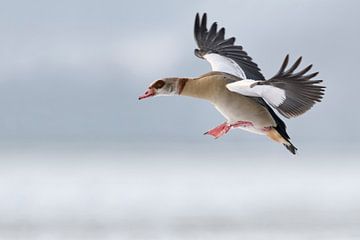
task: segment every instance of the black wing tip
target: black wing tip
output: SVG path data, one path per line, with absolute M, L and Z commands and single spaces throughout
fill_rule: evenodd
M 195 18 L 200 20 L 200 14 L 201 13 L 197 12 Z M 205 18 L 207 17 L 207 13 L 205 11 L 201 17 L 202 18 L 206 17 Z
M 315 77 L 320 73 L 316 72 L 305 75 L 308 71 L 310 71 L 313 66 L 313 64 L 308 65 L 308 66 L 301 70 L 297 72 L 294 72 L 299 66 L 301 63 L 303 58 L 301 55 L 287 70 L 287 68 L 289 61 L 289 54 L 287 54 L 278 72 L 271 78 L 268 80 L 279 79 L 299 80 L 308 81 Z M 313 82 L 316 83 L 320 83 L 318 82 Z
M 286 148 L 287 149 L 294 155 L 296 155 L 298 149 L 291 143 L 289 141 L 289 144 L 283 144 Z
M 291 55 L 287 54 L 284 59 L 283 63 L 286 63 L 286 66 L 288 64 L 290 56 Z

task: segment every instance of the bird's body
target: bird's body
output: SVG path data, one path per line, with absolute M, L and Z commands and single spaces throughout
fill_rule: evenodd
M 226 88 L 226 85 L 232 82 L 231 78 L 228 74 L 220 72 L 211 72 L 196 78 L 188 80 L 184 88 L 180 94 L 182 96 L 188 96 L 206 100 L 212 103 L 215 107 L 226 119 L 228 124 L 235 124 L 240 121 L 252 123 L 252 126 L 239 126 L 239 128 L 245 129 L 245 130 L 260 134 L 265 134 L 264 128 L 276 126 L 276 123 L 268 110 L 257 102 L 255 98 L 242 95 L 232 92 Z
M 234 44 L 235 38 L 225 38 L 225 28 L 217 29 L 217 23 L 213 23 L 208 31 L 207 26 L 207 17 L 205 13 L 201 19 L 197 13 L 195 20 L 194 33 L 199 49 L 195 49 L 195 55 L 208 61 L 212 67 L 212 71 L 195 78 L 166 78 L 155 81 L 139 99 L 161 95 L 174 95 L 187 96 L 206 100 L 212 103 L 215 107 L 225 118 L 226 122 L 204 133 L 218 138 L 226 133 L 232 128 L 238 128 L 258 134 L 265 135 L 271 139 L 284 145 L 291 153 L 295 154 L 297 149 L 291 142 L 286 130 L 286 125 L 276 114 L 272 108 L 287 118 L 299 116 L 309 110 L 315 103 L 320 101 L 324 93 L 324 87 L 317 85 L 323 80 L 312 80 L 318 73 L 307 74 L 313 65 L 307 67 L 295 73 L 301 62 L 301 58 L 288 68 L 289 56 L 286 57 L 279 71 L 272 78 L 265 80 L 258 67 L 247 54 L 242 47 Z

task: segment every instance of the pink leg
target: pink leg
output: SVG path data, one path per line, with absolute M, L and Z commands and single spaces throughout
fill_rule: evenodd
M 212 137 L 218 138 L 222 136 L 228 132 L 231 128 L 244 127 L 249 127 L 253 126 L 253 123 L 248 121 L 239 121 L 233 124 L 224 123 L 220 125 L 215 128 L 210 130 L 205 133 L 204 134 L 204 135 L 208 134 L 214 136 Z
M 270 126 L 271 127 L 265 127 L 261 130 L 264 132 L 268 132 L 274 128 Z
M 237 128 L 238 127 L 249 127 L 253 126 L 253 123 L 248 121 L 239 121 L 233 124 L 231 124 L 231 127 Z
M 226 122 L 222 124 L 213 129 L 210 130 L 205 133 L 204 134 L 204 135 L 208 134 L 214 136 L 212 137 L 218 138 L 225 134 L 230 130 L 231 126 L 227 123 Z

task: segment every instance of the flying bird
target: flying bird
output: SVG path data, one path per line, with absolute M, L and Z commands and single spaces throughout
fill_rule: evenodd
M 207 16 L 205 12 L 201 17 L 196 13 L 194 28 L 194 35 L 198 47 L 194 52 L 197 57 L 207 60 L 211 64 L 212 71 L 195 78 L 176 77 L 164 78 L 153 82 L 138 100 L 156 96 L 173 95 L 188 96 L 203 99 L 211 102 L 214 106 L 225 118 L 225 122 L 205 133 L 216 138 L 223 136 L 231 129 L 238 128 L 258 134 L 267 136 L 271 139 L 284 145 L 292 154 L 296 154 L 297 148 L 291 143 L 290 138 L 286 131 L 286 125 L 274 111 L 274 109 L 286 118 L 296 117 L 308 111 L 316 102 L 321 102 L 326 87 L 319 85 L 322 81 L 313 79 L 319 72 L 309 73 L 312 64 L 299 71 L 299 66 L 302 60 L 301 56 L 289 67 L 289 55 L 286 56 L 278 72 L 271 78 L 265 79 L 258 66 L 240 45 L 235 45 L 235 37 L 225 38 L 225 28 L 218 29 L 216 21 L 207 29 Z

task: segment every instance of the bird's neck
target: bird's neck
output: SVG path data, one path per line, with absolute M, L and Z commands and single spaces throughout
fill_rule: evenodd
M 196 78 L 186 78 L 186 80 L 183 80 L 183 85 L 182 89 L 179 93 L 179 95 L 183 96 L 187 96 L 208 100 L 210 100 L 211 94 L 209 91 L 209 84 L 207 81 L 203 81 L 206 79 Z
M 175 84 L 176 88 L 176 94 L 181 95 L 182 95 L 184 89 L 186 84 L 187 84 L 190 79 L 191 78 L 176 78 Z

